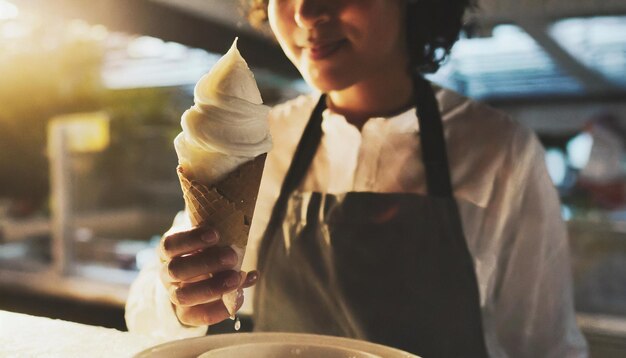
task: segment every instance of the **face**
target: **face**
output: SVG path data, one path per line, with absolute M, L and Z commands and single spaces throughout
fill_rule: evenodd
M 270 0 L 268 10 L 270 25 L 284 52 L 296 66 L 309 84 L 324 92 L 337 91 L 342 90 L 366 80 L 374 74 L 383 73 L 394 67 L 405 66 L 406 48 L 404 35 L 403 0 Z

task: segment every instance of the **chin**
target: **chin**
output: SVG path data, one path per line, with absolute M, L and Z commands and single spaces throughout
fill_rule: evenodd
M 353 85 L 355 81 L 351 81 L 350 78 L 340 71 L 327 71 L 315 68 L 316 69 L 306 69 L 306 71 L 300 70 L 301 73 L 308 84 L 321 92 L 326 93 L 333 91 L 339 91 L 347 88 Z
M 338 91 L 343 89 L 347 87 L 348 86 L 342 86 L 332 81 L 315 80 L 315 81 L 305 78 L 306 82 L 311 86 L 319 91 L 323 93 L 327 93 L 333 91 Z

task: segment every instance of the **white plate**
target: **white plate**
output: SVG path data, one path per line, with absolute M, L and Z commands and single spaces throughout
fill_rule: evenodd
M 213 350 L 218 351 L 223 348 L 237 349 L 233 347 L 240 346 L 244 350 L 256 345 L 261 349 L 267 349 L 269 344 L 288 345 L 290 349 L 297 348 L 311 349 L 307 347 L 316 346 L 312 349 L 317 349 L 321 346 L 326 347 L 336 347 L 344 351 L 354 351 L 366 357 L 372 355 L 387 358 L 418 358 L 415 355 L 396 349 L 368 342 L 358 340 L 336 337 L 307 334 L 283 333 L 236 333 L 234 334 L 222 334 L 174 341 L 153 347 L 137 354 L 134 358 L 196 358 L 200 355 Z

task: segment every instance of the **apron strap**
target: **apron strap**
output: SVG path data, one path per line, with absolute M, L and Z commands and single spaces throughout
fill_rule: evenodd
M 442 121 L 436 98 L 433 90 L 431 84 L 418 74 L 413 75 L 414 97 L 419 125 L 419 134 L 421 142 L 422 152 L 422 159 L 424 164 L 426 177 L 427 191 L 430 196 L 441 197 L 452 197 L 453 195 L 449 166 Z
M 308 169 L 316 153 L 323 134 L 321 123 L 323 118 L 322 114 L 326 107 L 326 94 L 322 94 L 312 113 L 297 147 L 293 158 L 282 185 L 279 196 L 273 208 L 270 219 L 264 233 L 259 252 L 259 257 L 264 257 L 265 252 L 268 248 L 271 236 L 273 237 L 282 224 L 287 208 L 288 199 L 291 194 L 299 185 L 308 171 Z M 259 267 L 262 271 L 263 260 L 259 260 Z
M 282 186 L 279 198 L 287 199 L 289 196 L 299 185 L 308 171 L 310 165 L 316 153 L 323 134 L 321 125 L 323 117 L 323 112 L 326 108 L 326 94 L 322 94 L 312 113 L 298 145 Z

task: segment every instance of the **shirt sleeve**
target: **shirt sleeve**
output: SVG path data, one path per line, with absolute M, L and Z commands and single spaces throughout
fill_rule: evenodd
M 553 358 L 587 357 L 587 345 L 576 323 L 573 299 L 567 229 L 561 217 L 559 198 L 546 169 L 543 148 L 531 130 L 522 129 L 514 135 L 509 155 L 510 174 L 507 187 L 509 205 L 516 207 L 508 221 L 507 242 L 502 250 L 494 311 L 497 337 L 508 357 L 538 357 Z
M 179 321 L 175 313 L 167 292 L 159 277 L 160 271 L 160 264 L 158 260 L 158 255 L 154 255 L 154 259 L 143 267 L 138 276 L 131 286 L 125 308 L 125 321 L 130 332 L 148 335 L 160 339 L 164 342 L 178 339 L 202 336 L 207 333 L 207 326 L 193 327 L 184 326 Z M 172 226 L 169 231 L 180 231 L 192 225 L 188 222 L 186 213 L 181 211 L 176 217 Z

